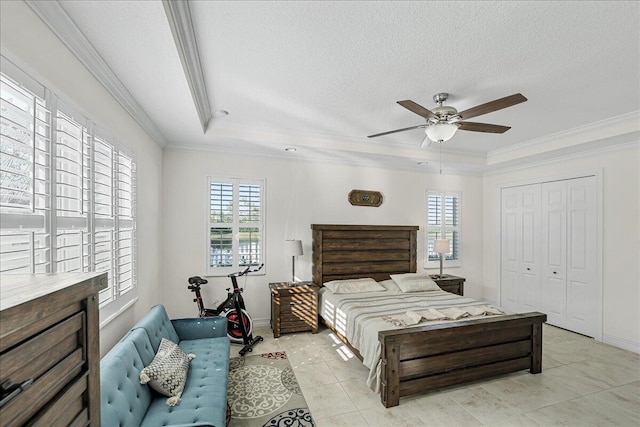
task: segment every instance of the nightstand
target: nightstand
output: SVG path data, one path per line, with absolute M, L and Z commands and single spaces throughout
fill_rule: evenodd
M 318 287 L 312 282 L 297 282 L 293 287 L 288 282 L 269 283 L 271 295 L 271 325 L 275 339 L 284 333 L 307 331 L 314 333 L 318 333 Z
M 437 275 L 429 275 L 439 287 L 445 291 L 452 293 L 457 294 L 462 296 L 464 291 L 464 283 L 466 279 L 464 278 L 451 275 L 445 275 L 441 278 Z

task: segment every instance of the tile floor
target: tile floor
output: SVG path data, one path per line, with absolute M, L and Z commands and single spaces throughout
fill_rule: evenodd
M 258 327 L 253 334 L 263 336 L 265 340 L 256 346 L 254 352 L 286 351 L 317 426 L 321 427 L 340 426 L 553 426 L 640 426 L 640 355 L 627 351 L 548 325 L 543 326 L 543 373 L 534 376 L 525 371 L 474 383 L 401 399 L 399 406 L 387 409 L 382 406 L 378 395 L 370 391 L 365 384 L 368 371 L 354 355 L 326 329 L 322 328 L 318 334 L 304 333 L 286 334 L 275 340 L 269 327 Z M 232 356 L 240 348 L 232 345 Z

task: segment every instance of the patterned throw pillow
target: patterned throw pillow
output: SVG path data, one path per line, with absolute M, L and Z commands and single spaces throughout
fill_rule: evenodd
M 165 396 L 169 396 L 166 402 L 167 405 L 174 406 L 179 403 L 182 392 L 184 388 L 191 359 L 197 357 L 193 354 L 187 354 L 176 344 L 169 340 L 162 338 L 157 352 L 152 362 L 140 372 L 140 384 L 148 384 L 159 393 Z

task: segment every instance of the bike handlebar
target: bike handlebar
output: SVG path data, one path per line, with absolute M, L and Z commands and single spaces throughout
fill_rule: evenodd
M 243 276 L 249 273 L 254 272 L 261 270 L 265 263 L 261 263 L 257 268 L 252 270 L 250 266 L 248 266 L 243 270 L 242 271 L 229 274 L 228 277 L 238 277 Z
M 198 276 L 193 276 L 188 279 L 188 289 L 194 292 L 199 289 L 201 285 L 209 283 L 208 281 Z M 254 269 L 251 269 L 251 266 L 246 267 L 244 270 L 230 274 L 226 277 L 240 277 L 252 272 L 256 272 L 262 269 L 264 265 L 264 262 Z

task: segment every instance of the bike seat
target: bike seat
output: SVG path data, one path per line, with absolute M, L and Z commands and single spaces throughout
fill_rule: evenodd
M 200 286 L 201 285 L 206 284 L 209 282 L 205 279 L 200 278 L 202 277 L 197 276 L 193 276 L 188 279 L 188 283 L 192 285 L 196 285 Z

